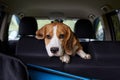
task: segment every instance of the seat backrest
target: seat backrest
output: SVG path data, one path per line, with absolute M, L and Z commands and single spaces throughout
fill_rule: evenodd
M 92 24 L 89 20 L 85 19 L 82 19 L 78 20 L 75 24 L 74 31 L 76 36 L 79 38 L 93 39 L 95 37 L 93 28 Z
M 31 56 L 43 56 L 47 55 L 46 51 L 44 45 L 44 41 L 42 40 L 38 40 L 35 38 L 35 34 L 38 27 L 37 28 L 37 23 L 35 19 L 36 18 L 30 17 L 25 17 L 21 19 L 19 26 L 19 33 L 21 37 L 20 38 L 17 44 L 16 49 L 16 55 L 20 57 Z M 46 53 L 46 54 L 42 54 L 42 53 Z
M 0 80 L 29 80 L 29 77 L 27 68 L 23 63 L 23 62 L 18 59 L 17 58 L 2 54 L 1 52 L 0 55 Z
M 90 42 L 89 47 L 89 49 L 90 53 L 94 54 L 94 58 L 97 60 L 105 62 L 103 61 L 109 61 L 113 62 L 111 61 L 116 62 L 120 61 L 120 41 L 114 41 L 116 42 L 112 41 L 92 41 L 94 42 Z
M 24 57 L 38 57 L 43 56 L 41 57 L 47 56 L 47 53 L 45 47 L 44 40 L 38 40 L 34 37 L 24 36 L 26 37 L 22 37 L 18 42 L 16 48 L 16 55 L 21 58 Z

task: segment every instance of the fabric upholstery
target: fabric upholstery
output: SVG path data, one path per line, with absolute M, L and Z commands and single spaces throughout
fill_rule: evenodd
M 89 20 L 85 19 L 81 19 L 79 20 L 75 23 L 75 25 L 74 29 L 75 35 L 79 38 L 86 38 L 91 39 L 92 38 L 93 40 L 94 36 L 94 32 L 92 24 Z
M 27 68 L 23 63 L 23 62 L 18 59 L 14 57 L 8 56 L 1 53 L 0 54 L 0 80 L 29 80 L 28 71 L 27 73 Z
M 108 80 L 119 79 L 120 71 L 120 61 L 119 63 L 120 59 L 120 42 L 118 41 L 115 42 L 111 41 L 94 41 L 90 42 L 88 46 L 89 47 L 88 54 L 89 52 L 92 56 L 92 59 L 90 60 L 84 60 L 79 58 L 81 57 L 77 56 L 73 56 L 71 59 L 71 63 L 69 64 L 65 64 L 64 68 L 66 73 L 67 72 L 73 74 L 82 76 L 89 77 L 92 79 L 93 78 L 103 80 Z
M 33 17 L 24 17 L 20 20 L 19 29 L 19 35 L 35 35 L 36 30 L 38 29 L 36 19 Z
M 94 57 L 96 60 L 103 61 L 113 61 L 118 62 L 120 59 L 120 42 L 118 41 L 92 41 L 94 42 L 90 42 L 89 47 L 89 49 L 90 53 L 94 53 Z

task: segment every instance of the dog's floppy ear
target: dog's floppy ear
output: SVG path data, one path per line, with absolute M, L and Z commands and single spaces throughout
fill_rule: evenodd
M 73 33 L 69 27 L 66 27 L 66 37 L 64 45 L 63 43 L 66 54 L 71 55 L 73 55 L 72 49 L 73 50 L 77 42 L 77 40 Z
M 36 38 L 39 39 L 44 39 L 45 37 L 45 33 L 46 29 L 45 31 L 46 27 L 44 25 L 42 28 L 36 31 Z

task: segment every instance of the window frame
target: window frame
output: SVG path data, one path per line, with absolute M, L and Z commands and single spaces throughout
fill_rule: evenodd
M 112 41 L 116 41 L 117 39 L 116 38 L 116 34 L 114 24 L 112 20 L 112 16 L 117 15 L 120 10 L 115 10 L 111 12 L 106 14 L 106 16 L 108 23 L 109 27 L 112 40 Z M 119 22 L 120 24 L 120 19 Z

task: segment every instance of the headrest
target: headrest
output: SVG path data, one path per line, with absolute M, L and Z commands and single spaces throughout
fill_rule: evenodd
M 95 35 L 94 36 L 94 32 L 92 24 L 89 20 L 85 19 L 82 19 L 78 20 L 75 24 L 74 30 L 75 34 L 78 38 L 87 38 L 91 39 L 92 38 L 93 39 Z
M 19 29 L 19 35 L 35 35 L 36 31 L 38 28 L 36 19 L 33 17 L 24 17 L 20 20 Z

